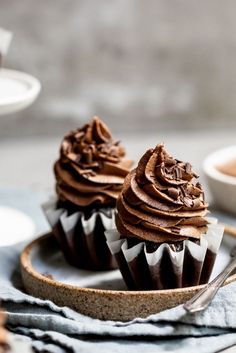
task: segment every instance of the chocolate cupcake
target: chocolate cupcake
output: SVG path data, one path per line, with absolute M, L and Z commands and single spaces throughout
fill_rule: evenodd
M 164 289 L 186 287 L 205 283 L 209 280 L 223 233 L 223 227 L 217 224 L 217 221 L 206 217 L 208 213 L 208 205 L 205 201 L 204 192 L 196 174 L 189 163 L 185 163 L 170 156 L 165 150 L 163 144 L 158 144 L 155 149 L 148 150 L 141 159 L 137 167 L 127 175 L 122 191 L 117 201 L 116 230 L 106 232 L 107 241 L 111 252 L 115 255 L 117 262 L 128 288 L 138 290 Z
M 57 198 L 56 202 L 46 204 L 43 208 L 52 227 L 52 231 L 57 239 L 64 254 L 68 262 L 73 265 L 80 268 L 96 270 L 108 270 L 116 267 L 116 263 L 107 246 L 104 231 L 114 227 L 116 201 L 121 190 L 125 178 L 132 164 L 131 161 L 125 158 L 125 152 L 124 148 L 119 141 L 114 140 L 108 128 L 98 117 L 94 117 L 92 121 L 81 128 L 71 132 L 63 139 L 60 151 L 60 156 L 54 166 L 54 171 L 56 179 L 56 186 Z

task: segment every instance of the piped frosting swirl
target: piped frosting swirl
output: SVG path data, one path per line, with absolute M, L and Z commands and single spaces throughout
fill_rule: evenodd
M 143 156 L 139 162 L 137 168 L 130 172 L 127 176 L 125 180 L 123 189 L 117 201 L 117 209 L 118 211 L 116 219 L 117 228 L 121 235 L 131 237 L 136 237 L 141 239 L 158 243 L 169 241 L 173 242 L 190 238 L 194 238 L 198 239 L 204 232 L 208 223 L 205 217 L 208 212 L 204 197 L 204 193 L 201 184 L 197 181 L 198 177 L 189 163 L 185 163 L 170 156 L 165 150 L 163 144 L 158 144 L 155 149 L 149 149 Z
M 54 171 L 56 179 L 56 190 L 60 201 L 66 201 L 74 205 L 84 208 L 94 205 L 106 206 L 111 205 L 115 205 L 116 200 L 121 189 L 125 178 L 130 169 L 132 162 L 125 158 L 125 150 L 119 141 L 114 140 L 108 128 L 98 117 L 94 117 L 90 124 L 83 125 L 83 127 L 69 133 L 62 141 L 60 152 L 60 157 L 56 162 L 54 166 Z

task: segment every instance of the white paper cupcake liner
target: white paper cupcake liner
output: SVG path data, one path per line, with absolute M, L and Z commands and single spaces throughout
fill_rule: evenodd
M 109 250 L 106 242 L 105 231 L 114 228 L 115 224 L 115 210 L 111 208 L 109 210 L 109 216 L 105 209 L 94 210 L 90 215 L 88 219 L 82 211 L 71 213 L 70 214 L 66 208 L 58 208 L 55 201 L 44 204 L 42 207 L 46 217 L 52 229 L 52 232 L 56 238 L 67 261 L 74 266 L 90 270 L 109 270 L 117 267 L 116 262 Z
M 207 232 L 200 237 L 199 244 L 190 240 L 186 240 L 182 242 L 182 248 L 179 252 L 172 249 L 172 245 L 167 243 L 162 243 L 154 252 L 148 252 L 147 243 L 140 241 L 135 245 L 129 247 L 127 239 L 119 234 L 117 230 L 113 229 L 105 232 L 108 246 L 111 252 L 115 256 L 119 268 L 128 288 L 132 290 L 144 290 L 178 288 L 192 286 L 208 282 L 212 271 L 217 253 L 223 236 L 224 226 L 217 224 L 217 220 L 209 218 L 211 224 L 208 225 Z

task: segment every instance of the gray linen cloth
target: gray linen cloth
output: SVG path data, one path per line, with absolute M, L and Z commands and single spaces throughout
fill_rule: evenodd
M 59 307 L 50 301 L 41 300 L 26 294 L 22 286 L 19 269 L 19 256 L 24 244 L 19 244 L 14 246 L 0 248 L 0 299 L 8 314 L 8 327 L 12 332 L 32 340 L 32 345 L 36 351 L 57 353 L 68 352 L 99 352 L 103 353 L 110 352 L 118 353 L 127 352 L 167 352 L 172 351 L 184 353 L 203 352 L 216 352 L 236 344 L 236 282 L 222 288 L 208 309 L 201 313 L 192 315 L 186 314 L 182 306 L 167 310 L 144 319 L 138 318 L 126 323 L 110 321 L 101 321 L 84 316 L 66 307 Z M 43 200 L 42 195 L 34 194 L 27 192 L 14 193 L 14 198 L 9 190 L 0 191 L 0 199 L 2 204 L 13 206 L 28 212 L 36 222 L 38 232 L 46 230 L 46 225 L 38 204 Z

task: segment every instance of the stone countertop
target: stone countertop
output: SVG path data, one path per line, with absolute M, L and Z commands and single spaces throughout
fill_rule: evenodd
M 19 188 L 29 188 L 38 191 L 44 191 L 52 193 L 54 189 L 53 164 L 58 155 L 61 138 L 53 137 L 40 137 L 21 140 L 6 140 L 0 143 L 0 158 L 1 162 L 0 175 L 0 183 L 1 187 L 7 186 Z M 133 160 L 138 160 L 147 148 L 153 147 L 160 142 L 164 142 L 168 151 L 175 157 L 192 163 L 196 171 L 202 176 L 202 163 L 204 159 L 208 154 L 217 149 L 235 143 L 235 132 L 227 130 L 207 131 L 202 132 L 196 131 L 179 133 L 172 132 L 164 133 L 158 132 L 149 134 L 137 135 L 139 134 L 120 135 L 115 137 L 121 139 L 126 147 L 127 153 Z M 204 182 L 204 176 L 202 180 Z

